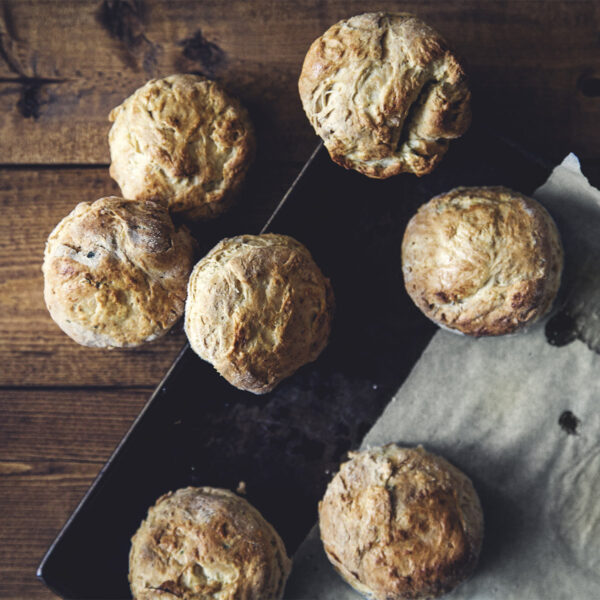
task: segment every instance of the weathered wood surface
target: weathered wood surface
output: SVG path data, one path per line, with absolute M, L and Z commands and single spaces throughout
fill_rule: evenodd
M 74 461 L 102 464 L 108 457 L 150 396 L 152 388 L 132 388 L 121 387 L 113 389 L 94 388 L 3 390 L 0 405 L 0 475 L 35 474 L 35 466 L 38 462 L 51 463 Z
M 373 9 L 374 4 L 355 0 L 248 1 L 140 0 L 0 0 L 0 323 L 0 599 L 29 599 L 54 597 L 34 577 L 40 558 L 185 341 L 180 330 L 141 350 L 108 352 L 81 348 L 67 338 L 50 319 L 43 304 L 41 266 L 45 237 L 79 201 L 119 192 L 108 176 L 107 113 L 148 78 L 178 72 L 198 72 L 221 81 L 248 106 L 258 134 L 258 156 L 231 231 L 257 231 L 317 141 L 302 111 L 295 86 L 304 55 L 312 40 L 338 19 Z M 465 60 L 473 83 L 475 118 L 553 160 L 572 150 L 582 156 L 584 168 L 598 184 L 600 171 L 600 5 L 597 1 L 543 0 L 424 0 L 417 2 L 382 0 L 375 8 L 414 11 L 441 31 Z M 199 229 L 201 239 L 216 232 Z
M 316 140 L 301 110 L 296 84 L 303 57 L 312 40 L 338 19 L 370 9 L 371 4 L 354 0 L 276 2 L 235 0 L 225 3 L 220 0 L 167 2 L 127 0 L 45 2 L 28 0 L 5 0 L 0 6 L 0 163 L 106 163 L 109 159 L 106 139 L 108 111 L 149 78 L 177 72 L 198 72 L 220 80 L 248 106 L 259 133 L 259 151 L 274 159 L 284 155 L 290 160 L 302 160 Z M 599 49 L 600 3 L 592 1 L 501 0 L 442 2 L 438 0 L 403 2 L 384 0 L 376 8 L 414 11 L 440 30 L 467 62 L 479 115 L 530 147 L 557 157 L 573 149 L 585 158 L 596 158 L 600 152 L 596 124 L 600 118 L 600 54 Z
M 41 461 L 22 463 L 0 462 L 0 506 L 3 510 L 0 525 L 0 597 L 4 600 L 24 600 L 55 597 L 35 576 L 36 569 L 46 549 L 54 539 L 61 525 L 75 508 L 101 467 L 100 463 L 78 462 L 47 462 Z
M 45 550 L 54 538 L 59 528 L 76 506 L 94 478 L 148 398 L 151 389 L 121 389 L 112 390 L 79 389 L 75 390 L 5 390 L 0 392 L 0 503 L 2 514 L 0 521 L 0 599 L 48 598 L 53 596 L 35 578 L 34 574 Z

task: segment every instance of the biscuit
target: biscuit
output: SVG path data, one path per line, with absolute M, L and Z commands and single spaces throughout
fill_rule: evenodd
M 433 170 L 445 154 L 450 140 L 461 136 L 470 124 L 470 95 L 464 70 L 438 33 L 413 15 L 402 13 L 393 14 L 378 12 L 362 14 L 336 23 L 312 44 L 305 58 L 299 81 L 299 92 L 305 112 L 317 134 L 323 139 L 331 157 L 336 163 L 374 178 L 386 178 L 400 173 L 409 172 L 421 176 Z
M 110 113 L 109 120 L 113 122 L 109 135 L 111 159 L 110 174 L 119 185 L 125 197 L 137 199 L 159 199 L 167 201 L 171 212 L 189 219 L 203 219 L 217 216 L 228 208 L 243 180 L 254 153 L 255 143 L 253 129 L 245 109 L 215 82 L 196 75 L 172 75 L 163 79 L 150 80 Z
M 563 262 L 563 251 L 556 225 L 545 209 L 535 200 L 503 187 L 460 187 L 434 198 L 420 208 L 407 226 L 402 243 L 402 266 L 406 289 L 414 302 L 429 318 L 444 327 L 473 336 L 499 335 L 513 332 L 535 321 L 549 311 L 559 288 Z
M 112 347 L 136 346 L 155 339 L 166 333 L 183 314 L 187 282 L 194 260 L 194 242 L 186 229 L 176 229 L 164 205 L 156 202 L 127 200 L 116 197 L 107 197 L 91 202 L 82 202 L 56 226 L 47 241 L 43 266 L 45 301 L 51 316 L 61 329 L 75 341 L 85 346 Z
M 133 537 L 129 559 L 129 580 L 132 594 L 136 600 L 170 600 L 177 598 L 188 600 L 277 600 L 281 598 L 291 565 L 282 541 L 272 526 L 245 500 L 226 490 L 207 487 L 199 488 L 188 487 L 164 495 L 158 499 Z
M 319 525 L 326 554 L 336 570 L 356 590 L 376 600 L 424 599 L 437 597 L 453 589 L 473 572 L 477 562 L 483 538 L 483 515 L 478 497 L 468 477 L 441 457 L 427 452 L 421 447 L 414 449 L 390 445 L 350 454 L 351 460 L 341 465 L 340 471 L 331 481 L 319 506 Z
M 260 394 L 271 391 L 281 380 L 295 372 L 301 366 L 316 359 L 327 343 L 331 328 L 334 306 L 333 294 L 329 280 L 325 278 L 305 247 L 291 237 L 274 234 L 245 235 L 223 240 L 194 267 L 189 283 L 185 314 L 185 329 L 192 348 L 202 358 L 210 362 L 225 379 L 238 388 Z

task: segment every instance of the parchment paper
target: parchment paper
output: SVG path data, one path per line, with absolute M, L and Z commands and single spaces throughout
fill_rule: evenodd
M 446 597 L 456 600 L 600 599 L 600 357 L 579 339 L 559 348 L 548 343 L 543 322 L 525 332 L 511 336 L 475 340 L 441 330 L 437 332 L 408 378 L 364 440 L 363 447 L 392 442 L 412 446 L 419 444 L 447 458 L 469 475 L 481 497 L 486 527 L 482 553 L 475 576 Z M 597 256 L 600 243 L 600 194 L 581 174 L 576 156 L 569 155 L 534 196 L 547 207 L 558 223 L 568 258 L 560 304 L 578 308 L 593 329 L 600 308 L 597 294 L 588 292 L 599 287 L 598 262 L 589 258 Z M 316 526 L 295 555 L 294 568 L 284 596 L 291 600 L 349 600 L 361 598 L 335 572 L 325 557 Z M 582 277 L 595 285 L 586 285 L 587 295 L 573 299 L 573 291 L 581 287 Z

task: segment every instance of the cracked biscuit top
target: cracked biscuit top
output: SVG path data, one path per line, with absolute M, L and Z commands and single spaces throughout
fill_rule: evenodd
M 90 203 L 82 202 L 56 226 L 47 241 L 43 266 L 45 302 L 52 317 L 66 334 L 82 345 L 102 347 L 121 347 L 136 346 L 159 337 L 168 331 L 183 314 L 187 282 L 193 264 L 194 242 L 186 229 L 176 229 L 164 204 L 151 201 L 126 200 L 116 197 L 105 197 Z
M 181 213 L 185 219 L 203 219 L 217 216 L 228 208 L 245 175 L 253 156 L 255 143 L 253 129 L 245 109 L 215 82 L 196 75 L 172 75 L 163 79 L 150 80 L 110 113 L 109 120 L 114 122 L 109 134 L 111 158 L 110 174 L 118 183 L 125 197 L 137 199 L 161 199 L 167 201 L 172 213 Z
M 447 150 L 448 140 L 463 135 L 470 122 L 470 94 L 463 69 L 438 33 L 411 14 L 364 13 L 335 24 L 312 44 L 305 58 L 299 82 L 299 90 L 304 109 L 317 134 L 323 139 L 331 157 L 336 163 L 374 178 L 385 178 L 404 172 L 410 172 L 420 176 L 430 172 L 439 162 Z
M 303 365 L 316 359 L 328 342 L 334 310 L 334 296 L 329 280 L 325 278 L 306 247 L 289 236 L 274 234 L 244 235 L 223 240 L 208 253 L 194 268 L 189 282 L 185 313 L 185 330 L 192 347 L 199 356 L 212 364 L 221 375 L 236 387 L 259 394 L 268 392 Z
M 188 487 L 164 495 L 158 499 L 132 539 L 129 561 L 129 579 L 132 595 L 137 600 L 171 600 L 178 597 L 184 600 L 277 600 L 281 598 L 291 565 L 282 541 L 273 527 L 244 499 L 227 490 L 207 487 L 201 488 Z
M 549 311 L 559 288 L 563 262 L 562 246 L 556 226 L 547 211 L 535 200 L 503 187 L 460 187 L 436 197 L 419 208 L 407 226 L 402 243 L 402 267 L 406 289 L 417 306 L 433 321 L 452 330 L 474 336 L 499 335 L 513 332 L 535 321 Z
M 340 470 L 331 481 L 319 506 L 319 521 L 321 536 L 327 556 L 340 575 L 359 592 L 375 600 L 417 600 L 437 597 L 453 589 L 473 572 L 477 562 L 483 537 L 483 516 L 479 499 L 469 478 L 441 457 L 427 452 L 421 447 L 413 449 L 390 444 L 385 446 L 350 454 L 351 460 L 341 465 Z

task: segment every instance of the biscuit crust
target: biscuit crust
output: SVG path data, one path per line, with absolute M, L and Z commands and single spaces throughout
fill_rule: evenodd
M 421 176 L 432 171 L 446 152 L 449 140 L 461 136 L 470 125 L 470 94 L 463 69 L 440 34 L 411 14 L 378 12 L 359 15 L 336 23 L 312 44 L 305 58 L 299 81 L 299 92 L 306 115 L 317 133 L 324 141 L 331 157 L 336 163 L 374 178 L 386 178 L 405 171 Z
M 271 391 L 281 380 L 295 372 L 301 366 L 316 359 L 326 345 L 329 337 L 334 308 L 333 292 L 329 280 L 325 278 L 305 247 L 291 237 L 277 234 L 245 235 L 223 240 L 195 266 L 189 281 L 185 320 L 185 330 L 192 347 L 199 356 L 213 364 L 217 371 L 236 387 L 259 394 Z
M 559 234 L 553 220 L 544 208 L 535 200 L 503 187 L 461 187 L 434 198 L 421 207 L 408 224 L 402 243 L 402 266 L 406 289 L 415 303 L 428 317 L 444 327 L 473 336 L 501 335 L 513 332 L 537 320 L 549 311 L 559 288 L 563 262 L 563 252 Z
M 255 144 L 254 132 L 246 111 L 237 100 L 228 95 L 217 83 L 200 76 L 175 74 L 162 79 L 152 79 L 109 113 L 109 120 L 114 123 L 109 134 L 111 158 L 110 174 L 119 185 L 125 197 L 137 199 L 160 199 L 168 202 L 170 211 L 189 219 L 204 219 L 218 216 L 229 207 L 243 180 L 254 154 Z
M 47 241 L 43 266 L 45 301 L 51 316 L 61 329 L 75 341 L 86 346 L 109 347 L 132 347 L 153 340 L 165 334 L 183 314 L 187 281 L 193 265 L 195 243 L 185 228 L 175 229 L 165 205 L 151 201 L 136 201 L 107 196 L 92 202 L 82 202 L 56 226 Z
M 319 520 L 321 536 L 327 556 L 340 575 L 359 592 L 377 600 L 425 599 L 437 597 L 453 589 L 473 572 L 477 562 L 483 537 L 483 517 L 479 500 L 470 480 L 464 474 L 442 458 L 427 452 L 422 448 L 403 448 L 392 444 L 351 455 L 351 460 L 341 465 L 340 471 L 331 481 L 319 506 Z
M 228 490 L 207 487 L 197 488 L 188 487 L 164 495 L 158 499 L 132 539 L 129 561 L 129 580 L 132 594 L 136 600 L 172 600 L 177 597 L 186 600 L 276 600 L 281 599 L 291 564 L 279 535 L 254 507 Z

